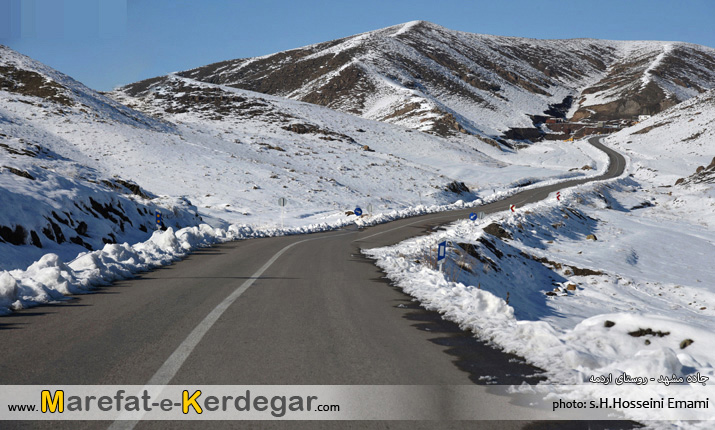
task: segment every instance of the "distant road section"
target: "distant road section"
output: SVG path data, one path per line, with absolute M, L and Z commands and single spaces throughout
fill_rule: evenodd
M 353 385 L 470 385 L 475 381 L 457 347 L 447 341 L 458 333 L 436 333 L 428 328 L 436 324 L 426 312 L 417 310 L 409 297 L 386 283 L 380 270 L 360 253 L 360 249 L 390 245 L 430 230 L 438 225 L 465 218 L 474 208 L 404 219 L 361 230 L 355 228 L 327 233 L 238 241 L 200 250 L 182 261 L 99 290 L 67 303 L 21 311 L 0 320 L 0 332 L 5 346 L 0 361 L 1 384 L 200 384 Z M 623 173 L 626 159 L 592 137 L 589 142 L 609 155 L 610 163 L 606 173 L 596 178 L 574 180 L 522 192 L 478 209 L 487 213 L 507 210 L 513 204 L 520 206 L 546 198 L 551 192 L 578 184 L 617 177 Z M 514 366 L 512 373 L 534 372 L 525 365 L 508 364 L 510 356 L 494 350 L 467 336 L 465 341 L 474 341 L 474 360 L 487 371 Z M 486 393 L 481 407 L 515 411 L 508 399 Z M 494 422 L 454 422 L 456 427 L 493 428 Z M 497 428 L 520 428 L 524 423 L 510 421 Z M 91 427 L 107 427 L 107 423 L 87 423 Z M 225 427 L 226 423 L 204 422 Z M 136 427 L 153 426 L 142 422 Z

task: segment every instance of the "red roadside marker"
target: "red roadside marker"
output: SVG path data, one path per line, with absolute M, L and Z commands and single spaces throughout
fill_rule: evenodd
M 515 205 L 510 205 L 510 208 L 512 212 L 515 212 Z
M 557 192 L 556 195 L 557 200 L 560 201 L 560 192 Z

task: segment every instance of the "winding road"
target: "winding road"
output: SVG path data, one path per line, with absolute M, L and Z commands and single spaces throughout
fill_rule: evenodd
M 361 230 L 353 228 L 317 234 L 238 241 L 199 250 L 182 261 L 100 289 L 96 294 L 84 295 L 66 303 L 20 311 L 0 319 L 0 336 L 4 346 L 0 359 L 1 384 L 163 384 L 388 385 L 459 385 L 480 383 L 480 377 L 493 376 L 502 384 L 516 383 L 539 371 L 486 345 L 431 312 L 423 310 L 397 288 L 390 286 L 379 269 L 361 254 L 359 249 L 391 245 L 467 216 L 474 208 L 404 219 Z M 610 162 L 607 172 L 599 177 L 574 180 L 522 192 L 500 201 L 477 208 L 489 214 L 543 199 L 554 191 L 586 182 L 617 177 L 624 173 L 625 159 L 593 138 L 588 141 L 608 154 Z M 448 426 L 470 428 L 539 428 L 539 424 L 516 421 L 454 422 Z M 435 428 L 435 423 L 414 421 L 407 423 L 356 422 L 352 427 Z M 196 427 L 190 422 L 139 422 L 135 428 L 161 428 Z M 482 407 L 512 409 L 508 399 L 486 393 Z M 85 423 L 35 423 L 39 426 L 105 428 L 109 423 L 89 422 Z M 233 427 L 237 423 L 205 422 L 201 426 Z M 259 427 L 285 427 L 285 422 L 267 421 Z M 331 423 L 302 423 L 308 429 Z

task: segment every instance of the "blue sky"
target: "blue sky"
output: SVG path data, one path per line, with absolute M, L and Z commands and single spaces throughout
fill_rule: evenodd
M 229 59 L 262 55 L 351 35 L 413 20 L 427 20 L 452 29 L 477 33 L 540 38 L 570 38 L 585 37 L 622 40 L 669 40 L 690 42 L 715 47 L 715 1 L 709 0 L 569 0 L 440 0 L 380 0 L 308 0 L 194 1 L 174 0 L 0 0 L 0 43 L 49 65 L 98 90 L 105 90 L 142 79 Z

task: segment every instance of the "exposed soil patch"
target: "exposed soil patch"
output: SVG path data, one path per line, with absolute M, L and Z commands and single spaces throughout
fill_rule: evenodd
M 285 130 L 298 134 L 317 134 L 322 135 L 324 140 L 339 140 L 351 143 L 355 143 L 355 140 L 351 137 L 347 135 L 324 129 L 312 124 L 307 124 L 295 123 L 281 128 Z
M 18 69 L 13 66 L 0 66 L 0 90 L 2 90 L 28 96 L 38 97 L 67 106 L 74 105 L 73 101 L 67 96 L 65 87 L 33 71 Z

